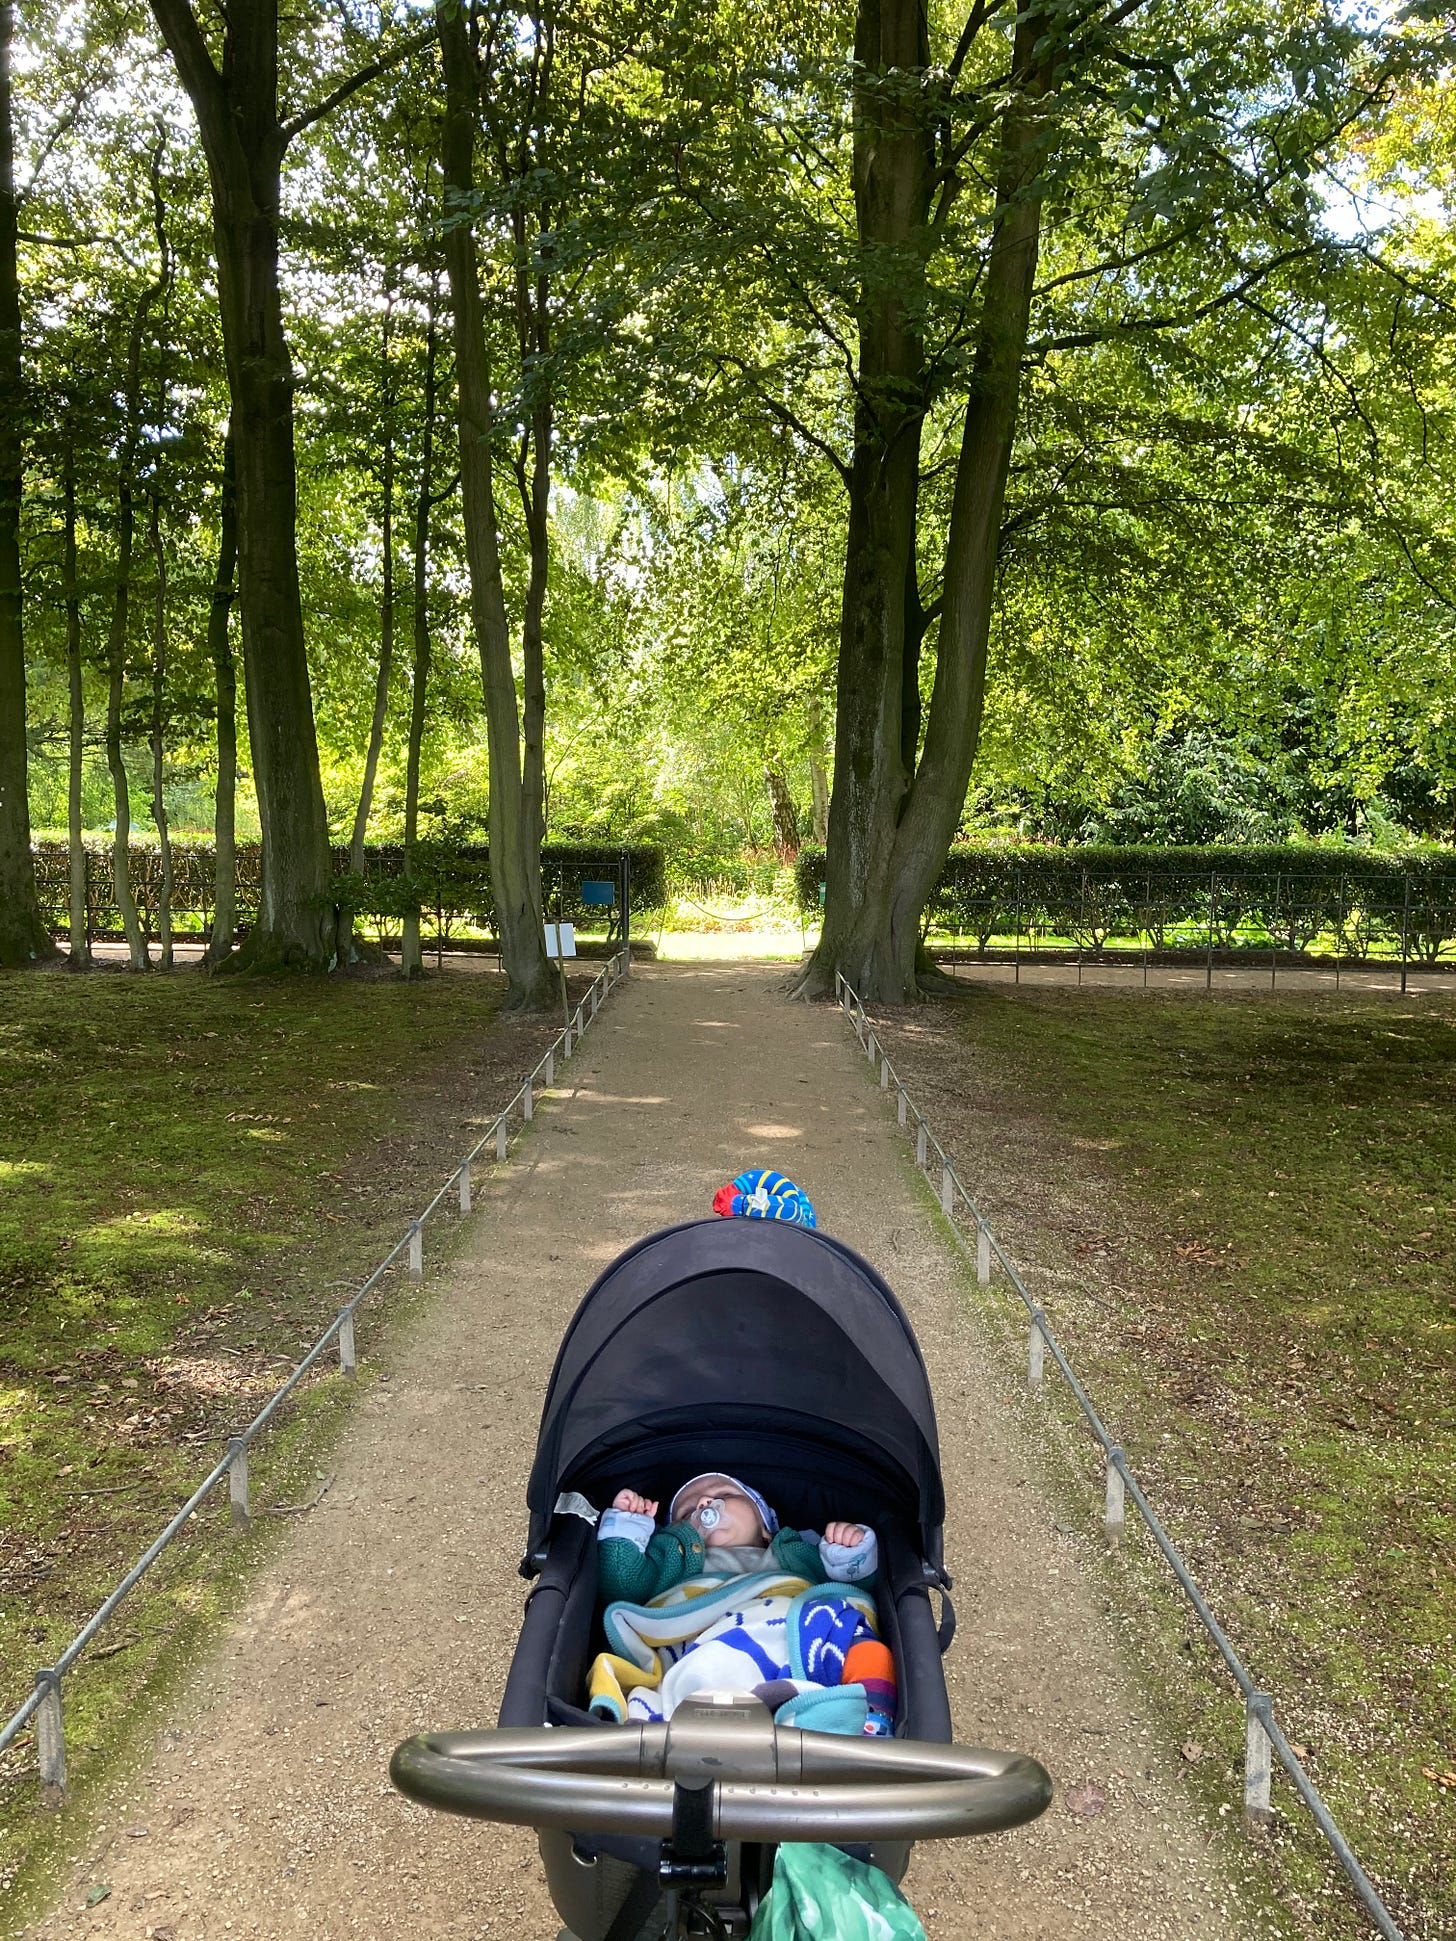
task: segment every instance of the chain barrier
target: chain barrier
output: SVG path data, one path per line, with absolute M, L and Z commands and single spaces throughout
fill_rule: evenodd
M 1104 1528 L 1110 1543 L 1119 1543 L 1124 1533 L 1127 1501 L 1131 1502 L 1234 1680 L 1244 1701 L 1246 1726 L 1244 1820 L 1251 1829 L 1267 1826 L 1272 1818 L 1271 1793 L 1272 1755 L 1276 1755 L 1384 1941 L 1404 1941 L 1403 1935 L 1348 1844 L 1275 1717 L 1271 1696 L 1260 1690 L 1203 1595 L 1076 1374 L 1039 1306 L 987 1220 L 957 1177 L 955 1168 L 892 1066 L 869 1021 L 863 1003 L 843 975 L 836 973 L 835 998 L 851 1023 L 868 1061 L 878 1067 L 880 1089 L 896 1095 L 898 1124 L 915 1127 L 917 1167 L 935 1192 L 960 1250 L 975 1263 L 978 1284 L 989 1285 L 997 1263 L 1027 1310 L 1030 1322 L 1027 1365 L 1028 1386 L 1034 1395 L 1042 1391 L 1045 1355 L 1049 1352 L 1102 1451 L 1106 1469 Z M 957 1217 L 957 1201 L 963 1204 L 976 1230 L 974 1256 Z

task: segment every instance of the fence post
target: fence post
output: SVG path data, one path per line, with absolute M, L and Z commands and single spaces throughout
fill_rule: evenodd
M 356 1374 L 356 1352 L 354 1314 L 346 1307 L 341 1313 L 338 1338 L 341 1374 L 352 1379 Z
M 591 1015 L 594 1020 L 596 1016 L 598 1008 L 600 995 L 598 986 L 594 984 L 591 991 Z
M 249 1464 L 247 1443 L 240 1438 L 232 1438 L 229 1443 L 229 1470 L 230 1514 L 233 1527 L 238 1530 L 246 1528 L 250 1521 L 249 1498 Z
M 543 1089 L 548 1091 L 554 1087 L 554 1048 L 548 1050 L 545 1056 L 544 1066 Z
M 1409 916 L 1410 908 L 1410 880 L 1408 867 L 1404 873 L 1404 892 L 1401 943 L 1401 981 L 1400 988 L 1403 995 L 1406 991 L 1407 985 Z
M 881 1090 L 888 1090 L 890 1082 L 891 1070 L 890 1062 L 887 1055 L 882 1054 L 880 1078 Z
M 1042 1309 L 1032 1308 L 1028 1347 L 1028 1386 L 1033 1394 L 1041 1394 L 1043 1380 L 1045 1339 L 1040 1325 Z
M 1271 993 L 1277 988 L 1277 959 L 1279 939 L 1277 927 L 1271 938 Z M 1282 872 L 1276 871 L 1274 911 L 1277 926 L 1280 910 L 1282 878 Z
M 462 1217 L 469 1214 L 472 1209 L 472 1170 L 471 1161 L 467 1159 L 461 1165 L 458 1176 L 459 1210 Z
M 563 1034 L 563 1061 L 569 1061 L 573 1052 L 571 1025 L 570 1018 L 568 1017 Z
M 879 1054 L 880 1049 L 874 1031 L 870 1030 L 867 1035 L 865 1046 L 867 1059 L 873 1064 Z
M 989 1228 L 984 1221 L 978 1221 L 977 1242 L 977 1280 L 983 1286 L 991 1281 L 991 1249 Z
M 952 1215 L 954 1202 L 954 1190 L 951 1172 L 948 1164 L 943 1160 L 940 1197 L 942 1211 L 948 1216 Z
M 1341 872 L 1338 897 L 1338 912 L 1336 934 L 1335 969 L 1335 988 L 1338 993 L 1340 985 L 1342 948 L 1348 920 L 1345 889 L 1345 874 Z
M 1019 986 L 1020 964 L 1020 945 L 1022 926 L 1022 900 L 1021 873 L 1019 865 L 1016 871 L 1015 907 L 1013 948 L 1014 964 L 1014 982 Z
M 906 1124 L 908 1100 L 905 1088 L 901 1085 L 897 1089 L 897 1122 L 902 1127 Z
M 1266 1828 L 1272 1820 L 1270 1792 L 1272 1767 L 1272 1746 L 1267 1727 L 1271 1713 L 1269 1694 L 1256 1691 L 1248 1695 L 1246 1707 L 1246 1742 L 1244 1816 L 1246 1827 L 1252 1830 Z
M 1115 1544 L 1121 1542 L 1125 1527 L 1125 1481 L 1120 1466 L 1123 1460 L 1123 1449 L 1113 1446 L 1106 1451 L 1106 1487 L 1104 1525 L 1108 1542 Z
M 63 1717 L 59 1673 L 48 1667 L 37 1671 L 35 1682 L 42 1695 L 35 1717 L 39 1775 L 43 1788 L 64 1792 L 67 1784 Z
M 577 1006 L 574 1016 L 574 1024 L 576 1037 L 578 1044 L 584 1032 L 585 1026 L 582 1005 Z
M 524 1082 L 522 1097 L 523 1120 L 527 1122 L 532 1121 L 534 1114 L 534 1097 L 532 1076 L 527 1076 Z
M 1206 991 L 1211 992 L 1214 943 L 1215 900 L 1216 895 L 1215 884 L 1216 872 L 1210 870 L 1208 899 Z
M 498 1117 L 495 1125 L 496 1141 L 496 1155 L 497 1161 L 504 1161 L 507 1155 L 507 1142 L 508 1132 L 507 1123 L 504 1113 Z
M 917 1130 L 916 1153 L 917 1163 L 921 1170 L 925 1170 L 927 1154 L 927 1128 L 923 1117 L 918 1117 L 917 1122 Z
M 412 1224 L 409 1233 L 408 1258 L 408 1271 L 410 1279 L 417 1282 L 423 1279 L 423 1244 L 422 1225 L 418 1221 Z

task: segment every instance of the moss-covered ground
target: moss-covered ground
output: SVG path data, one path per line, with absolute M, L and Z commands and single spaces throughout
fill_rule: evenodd
M 1456 1937 L 1456 1016 L 1446 996 L 1244 994 L 1228 996 L 981 986 L 969 999 L 875 1020 L 898 1071 L 1017 1255 L 1110 1427 L 1337 1817 L 1412 1941 Z M 1170 1724 L 1215 1812 L 1238 1814 L 1243 1731 L 1232 1688 L 1130 1512 L 1125 1585 L 1169 1650 L 1158 1674 Z M 1277 1778 L 1271 1853 L 1275 1894 L 1321 1936 L 1365 1932 L 1292 1790 Z M 1074 1473 L 1100 1488 L 1093 1448 L 1048 1360 L 1046 1404 L 1063 1424 Z M 987 1315 L 1012 1323 L 1006 1293 L 991 1291 Z M 1023 1316 L 1006 1352 L 1024 1355 Z
M 227 1435 L 248 1420 L 515 1088 L 554 1025 L 499 1022 L 497 981 L 469 973 L 408 986 L 386 976 L 278 982 L 53 972 L 0 975 L 0 1718 L 7 1715 L 221 1454 Z M 122 1608 L 66 1684 L 68 1759 L 81 1788 L 123 1741 L 127 1718 L 231 1593 L 225 1485 Z M 255 1506 L 304 1503 L 324 1479 L 323 1451 L 344 1384 L 325 1369 L 261 1443 L 252 1468 Z M 35 1753 L 28 1731 L 0 1761 L 0 1890 L 37 1846 Z M 388 1314 L 398 1283 L 389 1283 L 359 1311 L 361 1356 Z

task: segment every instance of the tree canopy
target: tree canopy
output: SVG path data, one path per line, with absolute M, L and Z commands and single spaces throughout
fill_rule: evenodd
M 950 841 L 968 826 L 1036 840 L 1456 836 L 1456 502 L 1453 497 L 1456 146 L 1449 27 L 1438 9 L 1322 10 L 1289 0 L 867 1 L 784 16 L 749 0 L 705 14 L 653 0 L 393 0 L 283 14 L 274 1 L 226 13 L 201 0 L 0 1 L 0 960 L 25 962 L 51 947 L 28 882 L 32 831 L 108 832 L 125 916 L 128 830 L 161 842 L 196 831 L 262 837 L 265 907 L 245 959 L 326 967 L 351 947 L 330 845 L 491 833 L 494 902 L 518 1002 L 547 1002 L 538 859 L 543 838 L 665 836 L 684 859 L 779 855 L 828 836 L 826 922 L 809 989 L 841 970 L 887 999 L 916 988 L 920 913 Z M 232 962 L 231 925 L 220 915 L 211 960 Z

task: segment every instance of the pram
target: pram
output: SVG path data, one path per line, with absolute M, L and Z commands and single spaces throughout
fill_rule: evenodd
M 521 1574 L 533 1578 L 495 1732 L 427 1733 L 397 1748 L 390 1771 L 401 1791 L 447 1811 L 537 1827 L 550 1893 L 570 1941 L 652 1941 L 689 1934 L 746 1935 L 782 1841 L 829 1841 L 901 1878 L 914 1838 L 999 1830 L 1035 1818 L 1052 1797 L 1045 1769 L 1025 1756 L 954 1746 L 941 1659 L 955 1628 L 942 1552 L 943 1497 L 933 1403 L 917 1341 L 895 1294 L 865 1261 L 825 1233 L 777 1222 L 709 1218 L 659 1231 L 627 1250 L 596 1280 L 566 1331 L 546 1394 L 528 1497 L 531 1524 Z M 709 1694 L 681 1705 L 665 1725 L 603 1725 L 583 1708 L 597 1615 L 595 1510 L 626 1485 L 665 1500 L 683 1478 L 710 1469 L 747 1477 L 800 1529 L 853 1513 L 879 1533 L 878 1621 L 898 1667 L 899 1707 L 895 1738 L 851 1738 L 777 1727 L 763 1702 L 748 1694 Z

